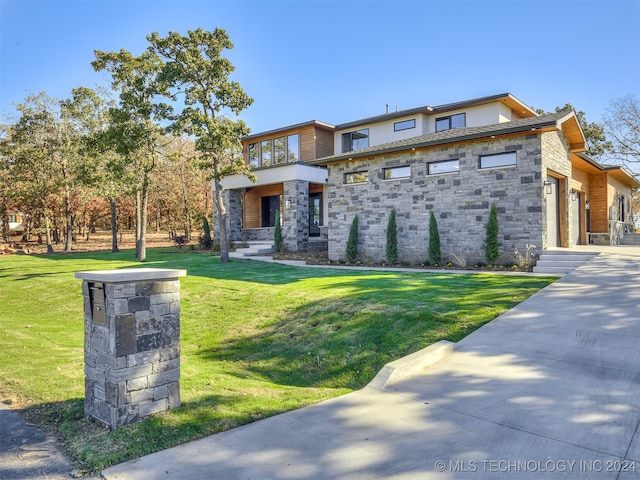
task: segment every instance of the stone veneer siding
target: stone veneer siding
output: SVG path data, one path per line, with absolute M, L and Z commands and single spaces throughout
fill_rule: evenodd
M 292 180 L 283 183 L 284 193 L 283 233 L 285 250 L 293 252 L 304 251 L 308 251 L 309 239 L 309 182 L 301 180 Z
M 469 264 L 484 260 L 486 228 L 492 203 L 498 207 L 499 239 L 503 261 L 508 261 L 515 248 L 524 251 L 527 243 L 535 245 L 541 250 L 543 226 L 541 134 L 535 134 L 412 152 L 405 152 L 332 164 L 328 168 L 329 209 L 328 242 L 329 259 L 344 261 L 349 230 L 354 216 L 359 215 L 359 234 L 358 257 L 363 262 L 369 261 L 380 262 L 385 260 L 387 220 L 391 209 L 397 210 L 398 258 L 400 262 L 418 264 L 428 259 L 428 236 L 429 212 L 433 209 L 438 224 L 443 260 L 452 259 L 452 254 L 463 255 Z M 480 156 L 505 152 L 516 152 L 516 166 L 480 169 Z M 427 175 L 427 163 L 453 159 L 459 159 L 459 173 Z M 402 179 L 384 180 L 384 168 L 404 165 L 411 166 L 411 177 Z M 363 170 L 369 171 L 368 183 L 344 185 L 344 174 Z
M 89 282 L 84 281 L 82 287 L 84 299 L 85 325 L 85 414 L 105 423 L 113 429 L 136 421 L 140 418 L 172 408 L 180 407 L 180 346 L 179 342 L 180 322 L 180 280 L 173 280 L 114 283 L 104 283 L 106 307 L 106 326 L 97 325 L 93 322 L 89 291 Z
M 566 236 L 562 241 L 568 244 L 569 239 L 572 238 L 572 221 L 573 209 L 568 207 L 569 184 L 572 173 L 572 166 L 570 154 L 570 147 L 565 137 L 559 132 L 545 132 L 541 136 L 542 163 L 543 181 L 547 178 L 548 171 L 550 171 L 561 177 L 567 179 L 565 183 L 564 196 L 560 197 L 563 192 L 559 192 L 559 202 L 564 204 L 564 207 L 560 207 L 559 217 L 563 214 L 567 217 L 558 219 L 567 229 Z M 547 210 L 545 207 L 542 224 L 542 247 L 547 248 Z M 543 201 L 546 207 L 548 194 L 543 196 Z

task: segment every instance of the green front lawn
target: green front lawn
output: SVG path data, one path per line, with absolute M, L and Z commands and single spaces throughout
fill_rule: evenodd
M 0 257 L 0 398 L 26 405 L 29 418 L 59 436 L 79 468 L 94 472 L 132 458 L 352 391 L 366 385 L 384 364 L 441 340 L 457 341 L 553 281 L 549 278 L 484 274 L 412 273 L 291 267 L 239 259 L 222 265 L 217 257 L 199 253 L 173 253 L 165 249 L 149 249 L 146 264 L 133 262 L 133 252 Z M 113 269 L 130 267 L 186 268 L 188 275 L 181 279 L 181 407 L 112 432 L 83 418 L 84 375 L 83 368 L 83 304 L 80 280 L 75 279 L 75 271 Z

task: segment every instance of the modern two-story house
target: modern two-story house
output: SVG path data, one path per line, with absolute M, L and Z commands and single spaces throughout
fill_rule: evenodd
M 505 256 L 532 243 L 538 250 L 596 242 L 617 243 L 623 234 L 632 229 L 631 193 L 640 183 L 622 167 L 602 165 L 588 156 L 586 141 L 574 111 L 540 115 L 509 93 L 443 105 L 390 112 L 337 126 L 315 120 L 252 135 L 243 139 L 245 161 L 252 165 L 258 181 L 252 182 L 244 176 L 227 177 L 223 182 L 229 217 L 229 230 L 233 242 L 272 242 L 276 210 L 281 212 L 285 248 L 290 251 L 303 251 L 313 248 L 327 248 L 330 260 L 344 260 L 348 234 L 354 215 L 358 215 L 360 228 L 359 255 L 364 262 L 385 260 L 386 229 L 390 212 L 396 210 L 399 260 L 410 264 L 427 259 L 429 213 L 435 212 L 444 257 L 455 255 L 476 262 L 484 257 L 485 231 L 492 203 L 497 206 L 499 221 L 499 241 Z

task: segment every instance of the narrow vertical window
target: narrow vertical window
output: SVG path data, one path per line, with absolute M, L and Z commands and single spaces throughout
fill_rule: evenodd
M 254 167 L 258 167 L 259 165 L 259 156 L 258 151 L 259 153 L 258 145 L 257 143 L 253 143 L 248 145 L 248 153 L 249 165 L 250 165 Z
M 294 134 L 287 137 L 287 161 L 293 163 L 299 161 L 299 134 Z
M 272 165 L 272 140 L 266 140 L 261 142 L 261 166 L 268 166 Z

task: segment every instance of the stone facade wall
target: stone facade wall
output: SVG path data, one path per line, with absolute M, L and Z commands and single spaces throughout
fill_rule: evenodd
M 309 242 L 309 182 L 301 180 L 284 181 L 284 202 L 285 206 L 283 216 L 283 228 L 284 246 L 286 251 L 296 252 L 301 251 L 307 251 Z
M 569 185 L 572 174 L 572 166 L 570 154 L 570 147 L 567 140 L 560 132 L 554 131 L 541 134 L 542 164 L 543 180 L 546 178 L 549 171 L 553 172 L 555 176 L 563 178 L 558 195 L 559 195 L 559 211 L 560 235 L 567 238 L 561 239 L 561 243 L 568 247 L 569 239 L 573 238 L 572 225 L 573 208 L 569 208 Z M 543 201 L 545 205 L 543 216 L 542 248 L 547 248 L 547 216 L 548 212 L 546 205 L 548 195 L 543 195 Z
M 131 423 L 143 417 L 180 405 L 179 379 L 180 375 L 180 347 L 179 343 L 180 321 L 180 289 L 179 280 L 173 280 L 98 284 L 104 286 L 106 314 L 104 324 L 94 321 L 89 290 L 93 282 L 84 281 L 82 287 L 84 299 L 85 325 L 85 414 L 115 428 Z
M 396 209 L 398 236 L 398 258 L 401 262 L 417 264 L 428 260 L 428 236 L 429 212 L 433 209 L 438 225 L 443 259 L 451 259 L 452 254 L 461 255 L 469 262 L 484 261 L 484 244 L 491 205 L 495 203 L 498 209 L 499 239 L 504 262 L 516 247 L 522 251 L 528 243 L 541 247 L 543 226 L 542 181 L 542 159 L 540 133 L 520 137 L 465 144 L 412 152 L 403 152 L 330 165 L 328 170 L 329 208 L 328 242 L 329 258 L 333 260 L 344 260 L 350 226 L 354 216 L 359 215 L 359 243 L 358 256 L 361 261 L 385 261 L 386 228 L 390 209 Z M 480 169 L 480 156 L 515 151 L 517 162 L 516 166 Z M 427 164 L 432 162 L 459 159 L 459 173 L 428 175 Z M 411 177 L 402 179 L 384 180 L 384 168 L 403 165 L 411 166 Z M 368 170 L 368 182 L 360 184 L 344 185 L 344 173 Z

